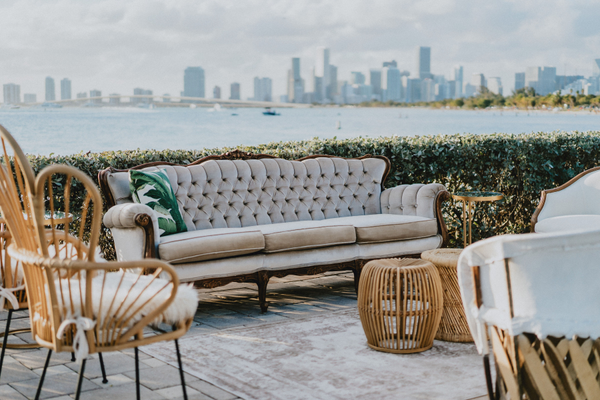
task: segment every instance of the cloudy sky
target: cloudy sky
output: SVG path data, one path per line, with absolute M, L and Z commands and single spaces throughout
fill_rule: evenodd
M 236 81 L 242 83 L 242 98 L 252 97 L 252 77 L 267 76 L 273 78 L 273 94 L 277 96 L 285 92 L 285 80 L 291 57 L 301 57 L 303 76 L 308 83 L 317 45 L 331 48 L 331 63 L 338 66 L 338 79 L 348 79 L 351 71 L 362 71 L 381 66 L 382 61 L 396 59 L 400 68 L 415 72 L 416 46 L 432 47 L 432 72 L 448 76 L 456 63 L 464 66 L 466 80 L 474 73 L 483 73 L 488 77 L 500 76 L 507 93 L 514 85 L 514 73 L 528 66 L 556 66 L 558 74 L 591 74 L 593 58 L 600 58 L 600 2 L 575 0 L 278 0 L 0 0 L 0 82 L 21 84 L 21 93 L 38 93 L 38 99 L 43 97 L 45 76 L 53 76 L 57 81 L 67 76 L 72 80 L 74 93 L 98 88 L 104 93 L 130 94 L 135 87 L 149 88 L 156 94 L 179 94 L 183 87 L 183 70 L 188 66 L 201 66 L 205 69 L 207 97 L 215 85 L 221 86 L 224 96 L 229 96 L 229 83 Z

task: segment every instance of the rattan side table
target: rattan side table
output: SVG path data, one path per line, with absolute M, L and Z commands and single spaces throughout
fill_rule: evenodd
M 429 261 L 435 265 L 439 273 L 441 279 L 443 291 L 443 299 L 444 305 L 442 315 L 435 339 L 453 342 L 473 342 L 472 338 L 465 314 L 458 282 L 457 271 L 457 263 L 462 249 L 437 249 L 425 251 L 421 255 L 422 259 Z
M 368 262 L 362 270 L 358 296 L 358 306 L 360 317 L 369 347 L 376 350 L 394 353 L 413 353 L 429 350 L 432 346 L 442 313 L 443 305 L 442 286 L 438 271 L 432 263 L 418 259 L 383 259 Z

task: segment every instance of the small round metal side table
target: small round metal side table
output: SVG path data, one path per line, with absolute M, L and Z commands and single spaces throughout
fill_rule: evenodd
M 502 193 L 496 192 L 474 191 L 469 191 L 467 192 L 459 192 L 452 195 L 452 199 L 462 201 L 463 205 L 463 243 L 465 248 L 472 243 L 472 216 L 474 212 L 474 202 L 489 202 L 501 200 L 504 196 Z

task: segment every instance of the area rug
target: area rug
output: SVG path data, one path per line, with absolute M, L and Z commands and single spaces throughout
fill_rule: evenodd
M 482 362 L 473 344 L 466 344 L 435 341 L 433 348 L 421 353 L 401 355 L 379 352 L 369 348 L 356 310 L 346 310 L 307 318 L 250 327 L 221 330 L 217 333 L 188 335 L 179 340 L 185 370 L 192 375 L 207 381 L 244 399 L 271 400 L 318 399 L 468 399 L 486 394 Z M 176 356 L 171 342 L 144 346 L 143 352 L 176 366 Z

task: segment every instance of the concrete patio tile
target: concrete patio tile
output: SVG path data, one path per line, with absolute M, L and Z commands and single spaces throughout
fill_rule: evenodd
M 241 314 L 237 314 L 235 315 L 223 315 L 221 316 L 203 320 L 203 324 L 219 329 L 225 329 L 237 326 L 241 326 L 253 323 L 253 318 L 245 316 Z
M 155 392 L 167 399 L 174 399 L 183 398 L 183 390 L 181 386 L 182 385 L 178 385 L 157 390 Z M 186 389 L 188 397 L 192 397 L 197 395 L 204 396 L 204 398 L 208 398 L 193 388 L 186 385 Z
M 102 383 L 102 377 L 91 379 L 92 382 L 101 387 L 105 389 L 115 386 L 121 385 L 129 383 L 134 382 L 134 380 L 122 374 L 116 374 L 114 375 L 107 375 L 108 383 Z
M 135 352 L 133 348 L 129 348 L 129 349 L 122 350 L 118 353 L 124 354 L 130 357 L 134 360 L 135 354 Z M 151 358 L 151 356 L 147 355 L 147 354 L 140 350 L 139 353 L 139 360 Z
M 107 375 L 121 374 L 126 372 L 135 371 L 135 360 L 133 355 L 131 357 L 121 352 L 111 352 L 109 353 L 103 353 L 103 358 Z M 99 360 L 97 354 L 93 354 L 93 359 L 87 359 L 84 376 L 89 379 L 101 377 L 101 369 Z M 79 372 L 79 365 L 75 362 L 71 362 L 65 365 L 75 372 Z M 142 353 L 140 350 L 140 371 L 150 367 L 142 363 Z M 148 357 L 144 357 L 144 360 L 149 359 Z
M 20 351 L 13 354 L 12 356 L 18 361 L 28 368 L 33 369 L 43 368 L 48 353 L 48 349 L 40 349 L 33 351 Z M 71 353 L 65 352 L 57 353 L 53 351 L 50 361 L 49 366 L 52 366 L 66 364 L 71 362 Z
M 181 383 L 178 369 L 170 365 L 166 365 L 160 367 L 144 369 L 143 371 L 140 371 L 140 383 L 144 386 L 152 390 L 155 390 L 177 385 Z M 186 385 L 199 379 L 186 373 L 185 374 Z M 128 372 L 123 375 L 135 380 L 135 372 Z
M 71 372 L 50 376 L 46 376 L 40 398 L 45 399 L 65 395 L 69 395 L 75 392 L 78 376 L 78 374 Z M 12 383 L 9 385 L 26 397 L 33 398 L 35 395 L 39 381 L 39 376 L 34 379 Z M 82 392 L 92 390 L 98 388 L 98 386 L 85 378 L 82 383 Z
M 35 373 L 18 362 L 6 362 L 2 365 L 2 371 L 1 375 L 0 384 L 12 383 L 15 382 L 39 378 Z M 5 361 L 8 359 L 5 357 Z M 0 399 L 2 398 L 0 395 Z
M 25 397 L 7 384 L 2 384 L 4 385 L 0 385 L 0 399 L 5 400 L 26 400 L 26 397 Z
M 144 364 L 147 366 L 152 368 L 166 365 L 168 364 L 164 362 L 154 358 L 150 358 L 148 359 L 142 360 L 141 359 L 140 364 Z
M 231 393 L 228 392 L 203 380 L 197 380 L 199 381 L 192 382 L 187 385 L 194 388 L 204 394 L 205 394 L 211 398 L 217 400 L 230 400 L 238 398 Z
M 72 373 L 73 371 L 66 366 L 64 365 L 55 365 L 57 366 L 52 366 L 47 368 L 46 372 L 46 376 L 48 376 L 65 373 Z M 40 377 L 43 371 L 43 366 L 42 368 L 35 369 L 32 371 Z
M 135 382 L 133 382 L 105 388 L 102 388 L 85 392 L 81 394 L 80 400 L 110 400 L 131 399 L 135 399 L 136 391 Z M 150 390 L 142 385 L 140 387 L 140 397 L 145 400 L 162 400 L 165 398 L 157 393 Z

